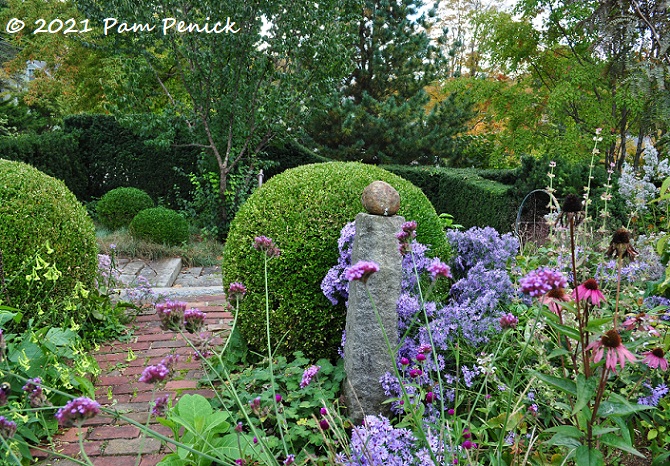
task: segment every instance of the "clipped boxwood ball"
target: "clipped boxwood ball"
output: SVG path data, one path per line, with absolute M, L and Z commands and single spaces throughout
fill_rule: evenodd
M 375 180 L 385 181 L 397 190 L 401 197 L 399 215 L 418 222 L 417 239 L 425 244 L 431 244 L 440 256 L 447 252 L 447 243 L 435 210 L 421 190 L 409 182 L 379 167 L 357 163 L 333 162 L 300 166 L 286 171 L 272 178 L 250 196 L 234 218 L 224 247 L 222 267 L 224 290 L 233 282 L 242 282 L 247 288 L 247 294 L 240 302 L 238 327 L 250 346 L 264 354 L 267 350 L 263 255 L 252 247 L 255 236 L 266 236 L 273 239 L 282 254 L 269 260 L 268 273 L 271 341 L 278 353 L 289 355 L 298 349 L 311 358 L 335 358 L 345 324 L 345 305 L 333 306 L 321 292 L 320 283 L 330 268 L 338 263 L 337 241 L 343 226 L 364 210 L 361 201 L 363 189 Z M 281 346 L 275 347 L 281 339 Z
M 176 246 L 188 241 L 189 237 L 189 229 L 188 222 L 176 211 L 163 207 L 156 207 L 143 210 L 138 213 L 132 220 L 129 227 L 129 233 L 135 238 L 159 244 L 163 244 L 171 246 Z
M 120 187 L 109 191 L 101 197 L 96 206 L 96 213 L 101 224 L 107 228 L 114 230 L 124 227 L 128 227 L 133 218 L 142 210 L 154 207 L 154 203 L 150 196 L 144 191 L 138 188 L 126 187 Z
M 61 180 L 55 179 L 24 163 L 0 159 L 0 249 L 3 255 L 4 275 L 7 285 L 7 294 L 0 296 L 2 303 L 17 307 L 28 313 L 38 305 L 49 299 L 55 300 L 71 295 L 78 281 L 89 287 L 93 286 L 97 271 L 97 248 L 94 225 L 84 208 Z M 37 270 L 40 281 L 27 281 L 26 275 L 32 275 L 35 254 L 50 264 L 54 264 L 62 274 L 53 287 L 52 282 L 39 275 L 46 273 L 46 269 Z

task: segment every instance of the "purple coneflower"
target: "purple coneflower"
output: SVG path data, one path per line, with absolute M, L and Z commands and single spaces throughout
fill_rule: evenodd
M 570 297 L 563 288 L 559 287 L 560 288 L 554 288 L 546 294 L 538 299 L 540 303 L 547 305 L 550 311 L 557 315 L 561 315 L 562 307 L 560 302 L 566 302 L 570 301 Z M 581 293 L 580 296 L 581 299 Z
M 605 349 L 607 349 L 605 367 L 616 373 L 617 362 L 624 368 L 626 360 L 630 362 L 636 362 L 635 355 L 628 350 L 622 342 L 621 338 L 616 330 L 610 330 L 596 340 L 587 346 L 587 350 L 594 349 L 593 362 L 597 363 L 603 358 Z
M 659 368 L 663 371 L 667 370 L 669 365 L 667 360 L 665 358 L 663 348 L 657 347 L 650 351 L 643 353 L 644 358 L 642 362 L 646 364 L 653 369 Z
M 572 294 L 573 299 L 585 300 L 589 300 L 592 304 L 599 307 L 601 302 L 606 300 L 604 294 L 600 290 L 597 281 L 592 278 L 585 281 L 585 282 L 578 286 L 576 290 Z

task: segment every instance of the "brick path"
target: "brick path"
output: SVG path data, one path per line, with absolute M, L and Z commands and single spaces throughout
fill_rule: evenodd
M 96 399 L 103 407 L 112 408 L 143 425 L 147 422 L 151 398 L 170 393 L 172 399 L 186 393 L 199 393 L 205 396 L 212 396 L 211 390 L 199 388 L 197 384 L 201 372 L 199 363 L 192 358 L 193 351 L 179 333 L 162 331 L 155 310 L 151 308 L 138 316 L 130 326 L 135 328 L 128 343 L 116 341 L 102 347 L 94 354 L 102 372 L 95 382 Z M 140 466 L 154 466 L 171 450 L 170 446 L 154 438 L 141 436 L 139 428 L 125 421 L 103 414 L 86 422 L 82 428 L 85 451 L 95 466 L 132 466 L 136 464 L 138 452 L 142 452 Z M 220 330 L 228 330 L 232 321 L 232 315 L 225 310 L 226 301 L 224 296 L 207 296 L 184 299 L 190 308 L 198 308 L 207 314 L 206 327 L 207 335 Z M 139 382 L 138 378 L 145 366 L 159 363 L 165 356 L 174 353 L 180 355 L 173 378 L 163 388 L 152 395 L 153 385 Z M 77 427 L 60 431 L 47 449 L 80 459 Z M 38 464 L 43 465 L 74 466 L 75 462 L 34 450 L 33 455 L 40 460 Z M 152 423 L 151 427 L 159 433 L 171 437 L 171 431 L 162 425 Z

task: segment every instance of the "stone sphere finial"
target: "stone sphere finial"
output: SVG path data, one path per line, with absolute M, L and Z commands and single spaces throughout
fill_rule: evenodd
M 370 215 L 388 216 L 392 216 L 396 214 L 400 207 L 400 198 L 399 194 L 395 188 L 389 184 L 383 181 L 374 181 L 364 189 L 361 200 L 364 208 Z

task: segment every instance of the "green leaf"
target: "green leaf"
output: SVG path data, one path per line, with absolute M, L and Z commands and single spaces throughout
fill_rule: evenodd
M 574 426 L 562 425 L 546 429 L 544 432 L 557 433 L 569 437 L 580 439 L 585 435 L 581 430 Z
M 614 393 L 610 394 L 610 400 L 603 401 L 598 411 L 598 416 L 602 417 L 619 416 L 626 416 L 637 412 L 655 408 L 647 405 L 632 404 L 622 397 Z
M 586 328 L 589 332 L 598 333 L 602 331 L 602 326 L 611 323 L 612 319 L 610 316 L 605 318 L 591 319 L 588 324 Z
M 575 328 L 563 325 L 556 322 L 552 320 L 547 320 L 548 325 L 549 325 L 557 331 L 564 335 L 565 335 L 574 340 L 579 341 L 580 337 L 579 331 Z
M 579 440 L 572 436 L 568 436 L 561 433 L 556 433 L 553 437 L 546 442 L 546 445 L 553 445 L 570 447 L 574 447 L 574 448 L 582 446 L 582 444 Z
M 547 357 L 548 359 L 552 359 L 556 357 L 568 355 L 570 354 L 566 349 L 562 348 L 555 348 Z
M 201 421 L 209 417 L 213 410 L 209 402 L 206 398 L 199 394 L 191 395 L 187 394 L 181 398 L 175 407 L 175 410 L 182 419 L 194 426 L 196 425 L 196 420 Z
M 188 464 L 188 461 L 181 459 L 178 455 L 173 453 L 163 458 L 156 466 L 184 466 Z
M 654 459 L 651 466 L 667 466 L 667 462 L 670 458 L 670 452 L 667 452 L 659 456 Z
M 577 386 L 573 381 L 566 379 L 548 375 L 535 371 L 530 371 L 532 375 L 533 375 L 542 381 L 562 391 L 563 392 L 573 396 L 577 396 Z
M 587 380 L 583 374 L 578 374 L 577 379 L 577 400 L 571 415 L 574 415 L 583 409 L 593 397 L 596 391 L 597 382 L 596 377 L 592 377 Z
M 633 446 L 628 443 L 622 438 L 613 434 L 606 434 L 601 436 L 599 440 L 603 443 L 639 457 L 645 458 L 646 457 L 636 450 Z
M 90 380 L 84 377 L 79 376 L 74 374 L 73 378 L 76 383 L 77 388 L 82 391 L 82 393 L 92 399 L 96 398 L 95 397 L 95 390 L 94 386 Z
M 603 454 L 599 451 L 595 449 L 590 448 L 584 445 L 577 448 L 575 452 L 575 462 L 576 466 L 605 466 L 604 458 Z

